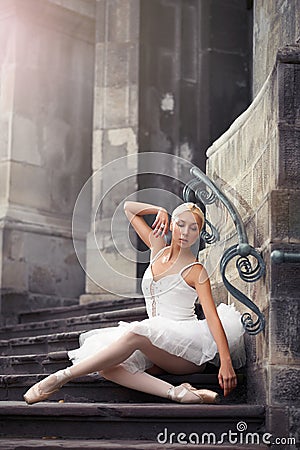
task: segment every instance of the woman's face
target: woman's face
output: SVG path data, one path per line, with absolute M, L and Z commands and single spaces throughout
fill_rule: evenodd
M 184 211 L 172 220 L 171 228 L 172 232 L 172 240 L 182 247 L 189 247 L 195 243 L 199 237 L 201 226 L 201 221 L 198 215 L 194 214 L 190 211 Z

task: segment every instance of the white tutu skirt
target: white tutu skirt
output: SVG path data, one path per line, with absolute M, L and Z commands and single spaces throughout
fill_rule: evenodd
M 175 320 L 160 316 L 157 316 L 140 321 L 126 322 L 120 321 L 116 327 L 108 327 L 89 331 L 80 335 L 80 348 L 68 352 L 69 359 L 75 364 L 103 349 L 129 331 L 148 337 L 152 344 L 170 353 L 188 360 L 200 366 L 207 361 L 219 367 L 220 361 L 217 346 L 209 329 L 206 319 L 199 320 L 195 317 L 189 320 Z M 240 368 L 246 364 L 246 356 L 244 342 L 244 330 L 241 321 L 241 315 L 235 308 L 233 304 L 229 305 L 221 303 L 217 306 L 217 312 L 222 323 L 227 338 L 232 361 L 234 368 Z M 131 373 L 142 372 L 154 365 L 152 361 L 138 349 L 131 356 L 120 364 Z

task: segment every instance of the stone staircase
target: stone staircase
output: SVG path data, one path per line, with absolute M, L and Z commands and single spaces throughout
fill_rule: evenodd
M 180 404 L 123 387 L 94 374 L 76 379 L 66 385 L 48 401 L 28 406 L 23 400 L 22 395 L 31 385 L 40 380 L 47 374 L 70 365 L 66 351 L 78 347 L 79 333 L 94 328 L 116 326 L 119 320 L 132 321 L 147 318 L 143 298 L 109 300 L 90 304 L 48 309 L 19 314 L 19 324 L 2 328 L 0 334 L 0 449 L 83 449 L 180 449 L 184 448 L 261 449 L 268 447 L 256 442 L 265 431 L 265 409 L 263 405 L 248 404 L 245 370 L 237 370 L 238 386 L 228 397 L 224 398 L 217 379 L 218 369 L 209 363 L 204 373 L 185 376 L 166 374 L 158 376 L 174 384 L 187 381 L 197 387 L 213 389 L 221 394 L 221 403 L 217 405 L 202 405 Z M 220 439 L 222 433 L 237 432 L 237 422 L 245 422 L 246 426 L 243 436 L 247 433 L 258 433 L 253 445 L 234 444 L 229 441 L 216 445 L 213 438 Z M 202 433 L 215 433 L 205 439 L 201 445 Z M 198 439 L 201 444 L 195 445 Z

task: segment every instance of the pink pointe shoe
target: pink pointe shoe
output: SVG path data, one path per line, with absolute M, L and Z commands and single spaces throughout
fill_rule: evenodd
M 219 403 L 220 399 L 219 394 L 211 390 L 205 389 L 200 389 L 198 390 L 190 385 L 189 383 L 184 383 L 176 387 L 172 386 L 168 391 L 168 398 L 171 400 L 182 403 L 206 403 L 210 404 L 215 403 Z
M 72 376 L 69 368 L 62 370 L 50 375 L 44 379 L 34 385 L 25 393 L 23 397 L 27 404 L 33 404 L 47 399 L 53 394 L 59 390 L 66 382 L 70 380 Z M 48 385 L 47 392 L 44 392 L 41 386 L 42 383 L 47 383 Z M 53 381 L 49 382 L 51 378 L 54 378 Z

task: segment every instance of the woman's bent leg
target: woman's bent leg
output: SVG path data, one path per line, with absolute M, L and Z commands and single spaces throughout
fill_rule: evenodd
M 99 371 L 119 364 L 126 360 L 136 350 L 140 350 L 155 364 L 170 373 L 177 374 L 181 374 L 194 373 L 199 371 L 199 366 L 178 356 L 170 354 L 166 351 L 155 346 L 151 342 L 147 337 L 132 332 L 128 332 L 117 340 L 104 349 L 99 351 L 93 355 L 76 364 L 70 368 L 73 378 L 81 376 L 90 373 Z
M 137 372 L 133 374 L 128 371 L 120 365 L 99 371 L 99 373 L 105 378 L 126 387 L 150 394 L 162 397 L 167 398 L 168 394 L 168 390 L 173 386 L 169 383 L 144 372 Z

